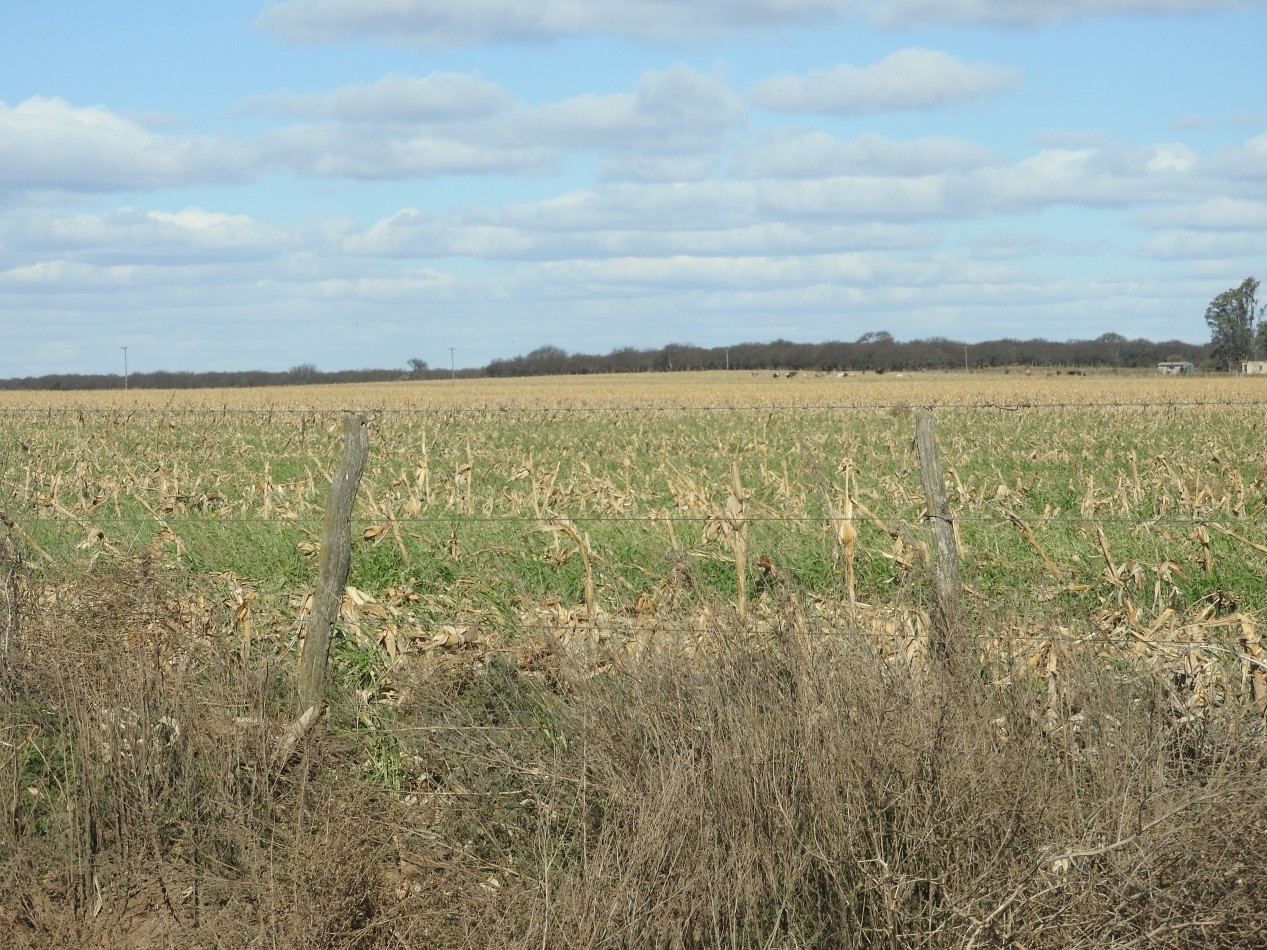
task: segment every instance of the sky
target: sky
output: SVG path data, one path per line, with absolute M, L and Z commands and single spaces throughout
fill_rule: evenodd
M 546 345 L 587 353 L 679 343 L 715 347 L 755 340 L 848 341 L 882 329 L 901 339 L 1091 339 L 1104 333 L 1204 343 L 1208 301 L 1250 276 L 1267 279 L 1267 0 L 238 0 L 180 4 L 165 0 L 0 0 L 0 377 L 130 372 L 393 368 L 419 358 L 438 368 L 480 366 Z

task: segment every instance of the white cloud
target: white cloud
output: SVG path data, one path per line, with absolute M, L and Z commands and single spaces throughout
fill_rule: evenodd
M 288 0 L 267 5 L 257 20 L 260 26 L 295 44 L 338 43 L 362 36 L 386 42 L 438 46 L 493 42 L 538 42 L 589 34 L 618 35 L 653 41 L 696 40 L 704 36 L 773 29 L 837 18 L 844 7 L 842 0 L 585 0 L 537 0 L 532 4 L 515 0 L 369 0 Z
M 714 155 L 662 154 L 631 150 L 605 156 L 598 166 L 597 177 L 601 182 L 699 182 L 715 176 L 718 171 L 718 160 Z
M 346 123 L 439 122 L 483 117 L 496 113 L 513 104 L 513 97 L 501 87 L 473 75 L 443 72 L 435 72 L 421 78 L 394 72 L 371 84 L 354 84 L 325 94 L 276 92 L 247 99 L 233 111 L 239 114 L 278 115 L 312 119 L 335 120 Z
M 893 53 L 871 66 L 861 67 L 845 64 L 799 76 L 784 74 L 759 81 L 752 89 L 752 100 L 757 105 L 770 111 L 826 114 L 848 116 L 899 110 L 924 109 L 982 99 L 1018 89 L 1021 79 L 1019 72 L 987 64 L 968 64 L 944 52 L 914 48 Z
M 1193 163 L 1169 144 L 1140 148 L 1118 147 L 1044 150 L 1009 167 L 988 168 L 969 174 L 954 190 L 957 201 L 955 207 L 962 211 L 975 207 L 981 212 L 1020 213 L 1053 206 L 1126 207 L 1157 202 L 1188 201 L 1203 187 L 1209 187 L 1193 175 Z
M 126 207 L 100 214 L 51 215 L 46 213 L 13 214 L 0 218 L 0 260 L 35 261 L 51 259 L 106 265 L 134 264 L 141 262 L 207 262 L 269 259 L 306 243 L 311 246 L 315 234 L 310 228 L 302 235 L 274 225 L 260 224 L 246 215 L 211 212 L 192 206 L 173 212 L 158 210 L 144 211 Z
M 370 129 L 334 123 L 277 128 L 264 133 L 260 142 L 262 154 L 302 175 L 373 180 L 384 180 L 474 174 L 538 174 L 559 170 L 559 154 L 550 149 L 534 147 L 491 146 L 440 134 L 432 130 L 377 126 Z
M 640 78 L 633 93 L 609 95 L 584 95 L 502 116 L 494 123 L 498 134 L 517 141 L 531 141 L 583 148 L 630 147 L 664 149 L 718 145 L 717 137 L 742 120 L 744 113 L 741 101 L 722 80 L 678 64 L 664 70 L 650 70 Z
M 963 243 L 974 259 L 999 261 L 1046 257 L 1072 257 L 1104 254 L 1114 250 L 1113 242 L 1097 239 L 1073 241 L 1059 240 L 1047 234 L 1018 231 L 990 232 L 989 233 L 965 239 Z
M 871 175 L 901 177 L 956 172 L 1002 163 L 1001 157 L 978 144 L 960 139 L 930 137 L 907 142 L 897 142 L 871 133 L 846 141 L 824 132 L 791 130 L 781 130 L 765 137 L 739 154 L 732 165 L 735 173 L 746 178 L 820 178 L 844 175 Z
M 1217 10 L 1237 11 L 1263 8 L 1263 0 L 1046 0 L 1030 3 L 1013 0 L 883 0 L 878 4 L 867 4 L 866 9 L 878 24 L 893 27 L 925 26 L 932 23 L 969 24 L 990 24 L 1027 27 L 1037 27 L 1056 23 L 1121 15 L 1148 15 L 1190 13 L 1206 13 Z M 863 6 L 855 2 L 850 6 Z
M 89 192 L 243 180 L 252 169 L 253 159 L 249 149 L 226 139 L 153 134 L 127 118 L 101 107 L 76 108 L 62 98 L 33 97 L 11 107 L 0 101 L 0 194 L 30 191 Z
M 622 257 L 696 257 L 816 255 L 843 251 L 908 250 L 936 245 L 938 235 L 930 230 L 883 223 L 856 225 L 751 220 L 726 227 L 711 226 L 702 218 L 692 226 L 670 227 L 659 221 L 646 221 L 637 227 L 600 226 L 590 217 L 588 225 L 578 226 L 574 216 L 565 212 L 559 220 L 548 217 L 548 206 L 527 226 L 493 212 L 447 216 L 431 215 L 409 207 L 377 222 L 364 232 L 348 238 L 344 246 L 349 254 L 427 259 L 452 256 L 533 261 L 589 260 Z
M 1264 0 L 1048 0 L 1028 4 L 1013 0 L 882 0 L 878 3 L 859 0 L 566 0 L 465 0 L 459 4 L 448 0 L 285 0 L 266 5 L 257 24 L 288 42 L 303 44 L 336 44 L 355 39 L 436 47 L 487 43 L 535 43 L 594 34 L 622 36 L 642 41 L 688 43 L 728 34 L 760 32 L 864 18 L 886 27 L 904 28 L 940 24 L 998 24 L 1026 27 L 1118 15 L 1145 15 L 1262 9 Z
M 721 79 L 679 65 L 644 73 L 632 92 L 607 95 L 586 94 L 534 107 L 515 102 L 498 87 L 462 74 L 435 74 L 416 81 L 404 76 L 390 76 L 370 86 L 351 86 L 320 95 L 273 94 L 248 101 L 243 111 L 269 110 L 325 120 L 272 128 L 259 141 L 260 158 L 310 176 L 382 180 L 462 174 L 536 175 L 561 170 L 564 150 L 581 149 L 661 161 L 666 153 L 717 152 L 727 131 L 743 120 L 743 104 Z M 712 163 L 705 155 L 678 155 L 679 169 Z M 661 163 L 653 179 L 668 174 L 668 166 Z
M 1223 150 L 1210 156 L 1206 164 L 1211 172 L 1235 179 L 1252 180 L 1267 182 L 1267 133 L 1252 138 L 1238 146 Z
M 1173 124 L 1177 131 L 1199 131 L 1214 129 L 1230 128 L 1234 129 L 1259 128 L 1267 124 L 1267 112 L 1246 110 L 1229 115 L 1184 114 L 1176 119 Z
M 1267 253 L 1267 238 L 1257 233 L 1218 233 L 1207 231 L 1174 231 L 1149 238 L 1140 249 L 1141 255 L 1148 258 L 1172 261 L 1215 260 L 1262 256 Z
M 1179 228 L 1195 230 L 1267 230 L 1267 202 L 1223 197 L 1218 197 L 1197 203 L 1150 210 L 1135 217 L 1135 221 L 1139 226 L 1150 229 L 1164 229 Z

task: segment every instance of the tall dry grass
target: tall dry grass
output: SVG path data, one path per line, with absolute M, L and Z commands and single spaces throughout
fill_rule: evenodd
M 1083 656 L 1046 681 L 1018 677 L 1005 665 L 965 649 L 942 667 L 918 667 L 878 655 L 861 636 L 806 637 L 789 625 L 757 640 L 737 638 L 707 655 L 583 656 L 541 648 L 530 657 L 472 653 L 446 666 L 417 665 L 397 672 L 394 706 L 358 707 L 355 692 L 336 693 L 325 727 L 284 767 L 273 758 L 292 690 L 287 657 L 245 659 L 228 646 L 226 610 L 188 579 L 137 565 L 60 578 L 27 572 L 17 587 L 16 626 L 0 693 L 0 762 L 5 808 L 0 836 L 0 931 L 12 947 L 708 947 L 1252 947 L 1267 928 L 1267 867 L 1256 832 L 1267 818 L 1261 714 L 1231 698 L 1197 713 L 1181 702 L 1179 682 Z M 394 784 L 369 767 L 374 756 L 394 762 Z M 989 629 L 960 630 L 964 643 Z

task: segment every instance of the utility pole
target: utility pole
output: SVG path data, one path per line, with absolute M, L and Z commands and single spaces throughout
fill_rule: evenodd
M 448 347 L 450 353 L 451 373 L 451 382 L 455 382 L 455 374 L 454 353 L 455 347 Z
M 128 367 L 127 354 L 128 346 L 122 346 L 121 348 L 123 352 L 124 364 L 124 389 L 128 390 Z
M 968 346 L 964 344 L 964 362 L 965 372 L 969 372 L 968 351 Z

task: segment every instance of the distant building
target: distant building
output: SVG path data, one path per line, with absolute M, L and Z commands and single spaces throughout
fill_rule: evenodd
M 1187 376 L 1195 374 L 1195 367 L 1192 362 L 1182 361 L 1164 361 L 1157 364 L 1157 370 L 1159 375 L 1172 375 Z
M 1242 361 L 1240 365 L 1240 372 L 1245 375 L 1267 375 L 1267 361 Z

